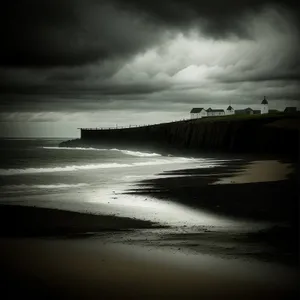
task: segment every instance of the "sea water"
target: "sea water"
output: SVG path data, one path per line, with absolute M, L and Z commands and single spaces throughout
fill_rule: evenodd
M 59 147 L 59 143 L 63 141 L 58 139 L 2 139 L 0 151 L 0 204 L 22 205 L 43 207 L 98 214 L 113 215 L 144 219 L 169 225 L 173 224 L 214 225 L 226 222 L 221 218 L 197 211 L 184 205 L 179 205 L 171 201 L 164 201 L 154 198 L 130 195 L 125 194 L 129 189 L 136 188 L 136 184 L 144 180 L 167 175 L 159 175 L 166 171 L 193 168 L 211 168 L 221 165 L 225 161 L 211 158 L 202 158 L 163 156 L 157 153 L 132 151 L 128 149 L 119 149 L 73 148 Z

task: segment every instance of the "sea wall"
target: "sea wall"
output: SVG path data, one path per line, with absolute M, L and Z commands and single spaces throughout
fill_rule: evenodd
M 246 117 L 240 118 L 232 117 L 206 118 L 195 120 L 182 121 L 134 128 L 103 130 L 81 130 L 81 139 L 62 143 L 61 146 L 79 146 L 125 147 L 140 150 L 149 150 L 172 153 L 187 151 L 195 153 L 213 151 L 232 153 L 254 153 L 277 154 L 287 155 L 295 157 L 299 155 L 299 115 L 285 115 L 281 114 L 273 116 Z

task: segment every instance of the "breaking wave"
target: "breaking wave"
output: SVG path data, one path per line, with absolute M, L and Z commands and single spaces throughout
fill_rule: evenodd
M 107 149 L 100 149 L 89 147 L 85 148 L 81 147 L 66 147 L 50 146 L 45 146 L 41 148 L 44 148 L 42 149 L 55 150 L 78 150 L 95 151 L 100 151 L 109 150 Z
M 114 163 L 86 164 L 88 165 L 71 165 L 59 167 L 45 168 L 37 168 L 15 169 L 0 169 L 0 175 L 4 176 L 15 175 L 29 174 L 42 173 L 67 172 L 71 172 L 83 170 L 109 169 L 114 168 L 136 167 L 143 166 L 157 165 L 166 164 L 170 164 L 191 162 L 196 160 L 189 158 L 175 158 L 177 159 L 161 160 L 163 159 L 143 162 L 137 162 L 128 164 Z
M 69 172 L 83 170 L 103 169 L 106 168 L 126 167 L 131 165 L 126 164 L 110 163 L 106 163 L 102 164 L 98 164 L 80 165 L 71 165 L 62 167 L 44 168 L 37 168 L 15 169 L 0 169 L 0 175 L 7 175 L 5 176 L 12 175 L 26 174 L 43 173 L 64 172 Z
M 101 149 L 90 147 L 85 148 L 83 147 L 43 147 L 43 149 L 62 150 L 74 150 L 93 151 L 115 151 L 120 152 L 124 154 L 133 156 L 142 157 L 157 157 L 162 155 L 155 153 L 151 153 L 135 151 L 118 149 L 115 148 L 111 149 Z
M 162 155 L 155 153 L 150 153 L 135 151 L 126 150 L 114 149 L 110 149 L 113 151 L 118 151 L 124 154 L 133 156 L 142 157 L 157 157 Z

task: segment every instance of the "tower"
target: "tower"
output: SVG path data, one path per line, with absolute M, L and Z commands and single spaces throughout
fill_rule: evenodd
M 231 99 L 229 102 L 229 105 L 225 112 L 226 115 L 233 115 L 235 112 L 232 106 L 231 105 Z
M 268 114 L 269 110 L 268 105 L 268 100 L 267 102 L 265 95 L 264 98 L 262 102 L 261 103 L 261 114 Z

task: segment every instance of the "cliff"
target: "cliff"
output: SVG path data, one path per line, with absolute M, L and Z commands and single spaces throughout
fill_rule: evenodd
M 229 153 L 249 153 L 278 154 L 286 156 L 298 157 L 299 149 L 300 116 L 298 113 L 292 114 L 277 113 L 272 115 L 239 116 L 237 115 L 222 117 L 214 117 L 160 124 L 134 128 L 103 130 L 97 130 L 81 129 L 81 139 L 63 142 L 60 146 L 71 147 L 77 146 L 108 147 L 122 147 L 140 150 L 147 150 L 163 152 L 174 154 L 180 152 L 200 153 L 213 151 Z

